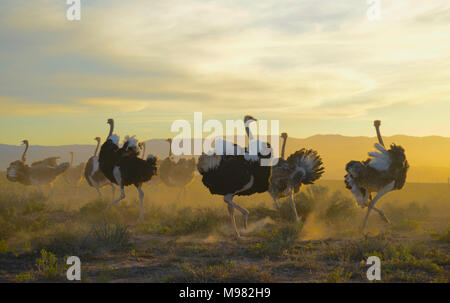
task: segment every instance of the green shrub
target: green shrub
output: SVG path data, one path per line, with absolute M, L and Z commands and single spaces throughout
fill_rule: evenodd
M 44 249 L 40 251 L 41 256 L 37 259 L 36 258 L 35 269 L 19 274 L 15 278 L 16 282 L 46 281 L 64 281 L 65 277 L 64 273 L 66 268 L 66 266 L 59 263 L 57 257 L 52 253 Z
M 189 234 L 199 232 L 205 233 L 213 230 L 225 221 L 225 217 L 222 215 L 220 215 L 215 211 L 211 209 L 199 209 L 193 212 L 191 208 L 186 208 L 179 211 L 177 216 L 174 221 L 169 224 L 170 229 L 172 234 Z
M 419 231 L 421 228 L 421 223 L 415 220 L 407 219 L 403 219 L 403 220 L 393 226 L 394 231 L 395 230 L 402 231 Z
M 331 202 L 325 211 L 322 217 L 326 222 L 328 224 L 345 224 L 347 225 L 355 222 L 355 218 L 357 214 L 357 210 L 354 202 L 351 198 L 344 196 L 341 191 L 336 191 L 328 200 Z
M 450 243 L 450 223 L 447 228 L 447 229 L 440 233 L 437 233 L 433 234 L 437 241 L 444 243 Z
M 91 233 L 87 240 L 91 242 L 91 245 L 95 245 L 101 249 L 116 250 L 120 250 L 127 249 L 131 247 L 131 237 L 128 225 L 116 224 L 111 224 L 105 221 L 104 221 L 93 226 Z
M 259 256 L 278 256 L 282 254 L 293 246 L 299 235 L 302 229 L 303 225 L 300 221 L 299 223 L 289 224 L 280 227 L 274 228 L 266 239 L 255 244 L 250 245 L 249 249 L 252 254 Z
M 395 203 L 390 203 L 386 204 L 385 208 L 387 216 L 394 221 L 400 221 L 406 218 L 414 220 L 422 220 L 428 218 L 430 213 L 430 209 L 425 205 L 421 206 L 416 202 L 411 202 L 405 207 L 395 205 Z
M 347 283 L 351 278 L 353 274 L 352 272 L 346 272 L 344 268 L 336 268 L 327 275 L 323 282 L 328 283 Z

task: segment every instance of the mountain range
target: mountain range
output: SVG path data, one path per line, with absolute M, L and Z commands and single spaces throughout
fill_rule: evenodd
M 408 182 L 431 183 L 449 183 L 450 171 L 450 138 L 437 136 L 419 137 L 397 135 L 389 137 L 383 137 L 386 146 L 395 143 L 404 147 L 406 151 L 406 155 L 411 167 L 408 176 Z M 366 160 L 368 151 L 375 151 L 373 146 L 378 140 L 374 137 L 351 137 L 339 135 L 316 135 L 302 139 L 289 137 L 286 146 L 286 156 L 303 147 L 316 149 L 322 157 L 326 171 L 322 179 L 335 180 L 343 179 L 346 163 L 351 160 Z M 73 151 L 75 155 L 74 164 L 87 161 L 92 156 L 96 145 L 82 145 L 48 146 L 31 145 L 27 155 L 28 163 L 52 156 L 60 156 L 62 161 L 71 161 L 69 152 Z M 24 146 L 17 146 L 0 144 L 0 170 L 5 171 L 10 162 L 20 159 Z M 169 146 L 165 139 L 153 139 L 146 141 L 147 152 L 156 155 L 161 159 L 168 156 Z

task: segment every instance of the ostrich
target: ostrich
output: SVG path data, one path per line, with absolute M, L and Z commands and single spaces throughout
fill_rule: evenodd
M 168 138 L 167 141 L 169 144 L 169 156 L 160 163 L 159 173 L 161 180 L 166 186 L 170 187 L 181 188 L 177 196 L 177 202 L 180 198 L 185 191 L 186 186 L 190 184 L 194 179 L 194 175 L 196 168 L 195 158 L 189 159 L 180 159 L 177 161 L 175 161 L 172 155 L 171 147 L 172 143 L 172 139 Z
M 50 190 L 50 198 L 53 198 L 53 183 L 57 177 L 67 171 L 70 165 L 68 162 L 63 163 L 59 165 L 57 163 L 58 157 L 49 158 L 34 163 L 30 166 L 25 163 L 26 159 L 26 152 L 29 146 L 28 141 L 24 140 L 23 142 L 26 146 L 25 152 L 23 154 L 21 160 L 18 160 L 11 163 L 7 169 L 7 179 L 12 182 L 18 182 L 24 185 L 36 185 L 42 195 L 43 193 L 41 185 L 49 184 Z
M 95 188 L 100 198 L 102 198 L 101 190 L 99 189 L 107 185 L 110 185 L 112 190 L 112 198 L 114 201 L 115 191 L 115 187 L 112 182 L 107 179 L 99 167 L 99 157 L 97 156 L 100 146 L 101 138 L 99 137 L 94 138 L 97 142 L 97 146 L 95 150 L 94 154 L 88 161 L 85 167 L 84 175 L 86 180 L 90 186 Z
M 120 197 L 109 204 L 107 208 L 108 209 L 125 198 L 124 186 L 135 185 L 139 193 L 140 209 L 139 220 L 142 221 L 143 217 L 143 207 L 144 193 L 142 189 L 142 184 L 149 181 L 155 175 L 157 170 L 156 165 L 157 158 L 152 155 L 148 155 L 146 160 L 138 158 L 139 150 L 137 145 L 138 141 L 135 137 L 126 137 L 125 141 L 121 149 L 118 145 L 119 141 L 119 137 L 113 133 L 114 129 L 114 119 L 109 119 L 107 123 L 111 126 L 107 141 L 102 145 L 99 156 L 99 161 L 100 169 L 111 182 L 116 184 L 120 187 L 121 193 Z
M 324 171 L 321 158 L 316 151 L 309 149 L 301 149 L 292 154 L 285 161 L 284 156 L 287 137 L 287 133 L 282 133 L 283 143 L 282 148 L 281 157 L 276 165 L 272 167 L 272 171 L 269 181 L 269 192 L 273 199 L 275 207 L 279 210 L 279 205 L 277 200 L 283 197 L 290 197 L 290 203 L 297 222 L 299 220 L 294 200 L 294 194 L 300 190 L 301 185 L 313 184 L 316 180 L 320 178 Z
M 54 167 L 56 167 L 58 166 L 58 162 L 60 158 L 61 157 L 50 157 L 43 160 L 33 162 L 31 165 L 31 166 L 42 165 Z M 25 165 L 27 157 L 26 156 L 29 149 L 29 141 L 27 140 L 23 140 L 21 145 L 25 145 L 25 149 L 22 155 L 21 160 Z
M 63 175 L 63 177 L 66 182 L 67 183 L 75 186 L 78 194 L 78 190 L 79 186 L 83 179 L 83 173 L 85 169 L 85 163 L 80 163 L 79 165 L 75 166 L 74 165 L 74 152 L 70 152 L 71 157 L 70 166 L 68 170 Z
M 210 193 L 224 196 L 224 200 L 227 204 L 232 226 L 234 229 L 236 238 L 240 238 L 240 234 L 237 228 L 234 212 L 235 208 L 242 213 L 244 221 L 244 227 L 246 229 L 249 212 L 237 204 L 233 200 L 234 196 L 250 195 L 267 191 L 268 187 L 268 181 L 270 174 L 270 166 L 261 166 L 261 158 L 270 158 L 272 151 L 269 144 L 257 141 L 259 149 L 258 155 L 248 155 L 248 149 L 244 149 L 236 144 L 224 141 L 224 148 L 229 152 L 232 148 L 235 154 L 225 154 L 217 148 L 217 140 L 216 145 L 215 152 L 209 155 L 204 153 L 199 157 L 197 168 L 202 177 L 203 184 L 209 189 Z M 244 121 L 249 141 L 254 139 L 249 128 L 249 124 L 257 120 L 250 116 L 245 116 Z M 248 143 L 254 145 L 254 141 Z
M 383 211 L 375 207 L 375 203 L 384 195 L 393 190 L 398 190 L 402 189 L 406 181 L 407 172 L 409 167 L 405 154 L 405 150 L 399 145 L 392 144 L 388 150 L 385 147 L 381 136 L 380 129 L 381 122 L 377 120 L 373 122 L 376 129 L 379 145 L 377 142 L 374 147 L 380 152 L 369 152 L 369 158 L 365 161 L 350 161 L 346 166 L 347 173 L 345 177 L 346 188 L 350 190 L 361 208 L 369 207 L 368 209 L 361 228 L 361 233 L 365 229 L 370 212 L 372 209 L 379 213 L 383 220 L 390 224 L 389 220 L 385 215 Z M 371 193 L 378 192 L 372 200 Z

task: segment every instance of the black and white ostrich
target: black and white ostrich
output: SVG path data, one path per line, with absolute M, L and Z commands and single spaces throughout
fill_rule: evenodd
M 374 144 L 378 152 L 370 152 L 368 160 L 362 161 L 350 161 L 346 166 L 347 173 L 345 177 L 346 188 L 350 190 L 355 198 L 357 203 L 363 208 L 368 207 L 368 209 L 361 228 L 361 233 L 365 229 L 369 215 L 372 209 L 379 213 L 383 220 L 390 223 L 383 211 L 375 207 L 375 203 L 384 195 L 393 190 L 398 190 L 402 189 L 406 181 L 407 173 L 409 166 L 405 154 L 405 150 L 400 146 L 392 144 L 388 150 L 385 147 L 381 136 L 380 129 L 381 122 L 377 120 L 373 122 L 376 129 L 379 144 Z M 378 192 L 372 200 L 371 193 Z
M 172 144 L 172 139 L 168 138 L 167 141 L 169 144 L 169 156 L 160 163 L 159 170 L 159 175 L 161 180 L 166 186 L 176 188 L 180 188 L 177 197 L 177 202 L 185 191 L 186 186 L 192 183 L 194 179 L 196 169 L 196 165 L 195 158 L 187 159 L 182 158 L 177 161 L 173 157 L 171 148 Z
M 214 153 L 210 154 L 203 153 L 199 158 L 197 168 L 202 177 L 203 184 L 208 188 L 211 193 L 224 196 L 225 203 L 227 203 L 232 225 L 234 229 L 236 237 L 239 238 L 240 234 L 237 228 L 234 212 L 235 209 L 242 213 L 244 221 L 244 226 L 246 229 L 249 211 L 235 203 L 232 199 L 236 196 L 250 195 L 267 191 L 271 167 L 269 166 L 261 166 L 261 160 L 265 158 L 270 158 L 272 151 L 269 144 L 253 140 L 249 124 L 257 120 L 250 116 L 245 116 L 244 121 L 247 134 L 250 140 L 249 145 L 257 143 L 258 151 L 258 155 L 249 155 L 248 149 L 244 149 L 236 144 L 222 140 L 223 150 L 219 150 L 218 143 L 221 139 L 216 141 L 216 147 Z M 223 152 L 228 150 L 228 154 Z
M 93 156 L 89 158 L 85 168 L 84 175 L 86 180 L 90 186 L 95 188 L 100 198 L 102 198 L 101 190 L 99 189 L 107 185 L 110 185 L 112 190 L 112 198 L 114 201 L 115 191 L 115 187 L 113 183 L 107 179 L 103 173 L 100 169 L 99 162 L 98 152 L 100 148 L 101 138 L 96 136 L 97 145 Z
M 273 199 L 275 207 L 279 210 L 279 205 L 277 200 L 283 197 L 290 197 L 291 206 L 297 222 L 299 219 L 294 200 L 294 195 L 299 191 L 301 186 L 304 185 L 312 184 L 321 177 L 324 172 L 323 162 L 317 152 L 311 149 L 301 149 L 293 153 L 285 161 L 284 156 L 287 137 L 287 133 L 282 133 L 283 143 L 281 157 L 276 165 L 272 167 L 271 175 L 269 181 L 269 192 Z
M 113 133 L 114 129 L 114 123 L 113 119 L 109 119 L 110 131 L 106 141 L 101 148 L 99 156 L 99 165 L 101 170 L 108 179 L 119 186 L 121 191 L 120 197 L 109 204 L 107 208 L 108 209 L 120 201 L 125 198 L 124 186 L 135 185 L 139 193 L 140 207 L 139 221 L 143 220 L 143 207 L 144 193 L 142 189 L 142 184 L 149 181 L 155 175 L 157 170 L 156 165 L 157 158 L 152 155 L 148 155 L 146 160 L 141 159 L 137 156 L 139 155 L 138 140 L 134 137 L 126 137 L 123 147 L 119 149 L 119 137 Z

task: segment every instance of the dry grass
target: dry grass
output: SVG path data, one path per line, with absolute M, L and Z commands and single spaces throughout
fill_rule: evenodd
M 0 281 L 32 282 L 37 281 L 65 281 L 65 258 L 71 254 L 82 258 L 82 277 L 85 282 L 145 281 L 159 282 L 366 282 L 366 258 L 372 255 L 380 256 L 382 263 L 382 282 L 448 282 L 450 245 L 449 236 L 450 200 L 445 200 L 446 188 L 439 186 L 424 185 L 422 189 L 439 202 L 431 203 L 425 194 L 417 194 L 413 200 L 408 188 L 389 197 L 379 205 L 393 221 L 392 226 L 388 226 L 375 215 L 370 216 L 368 235 L 362 236 L 357 232 L 364 213 L 357 207 L 340 182 L 320 182 L 319 186 L 306 187 L 294 198 L 302 223 L 295 223 L 288 199 L 281 201 L 281 211 L 274 210 L 269 195 L 236 198 L 236 202 L 250 210 L 249 229 L 242 231 L 243 238 L 239 242 L 234 239 L 225 204 L 220 197 L 210 195 L 197 178 L 180 202 L 175 202 L 177 192 L 163 186 L 157 189 L 145 187 L 146 200 L 143 223 L 138 223 L 139 206 L 134 188 L 127 189 L 127 198 L 105 212 L 110 193 L 109 188 L 104 190 L 105 199 L 98 199 L 94 190 L 83 183 L 78 196 L 68 185 L 58 181 L 55 187 L 56 198 L 52 201 L 37 193 L 35 189 L 8 182 L 4 177 L 0 177 Z M 417 193 L 417 186 L 410 189 Z

